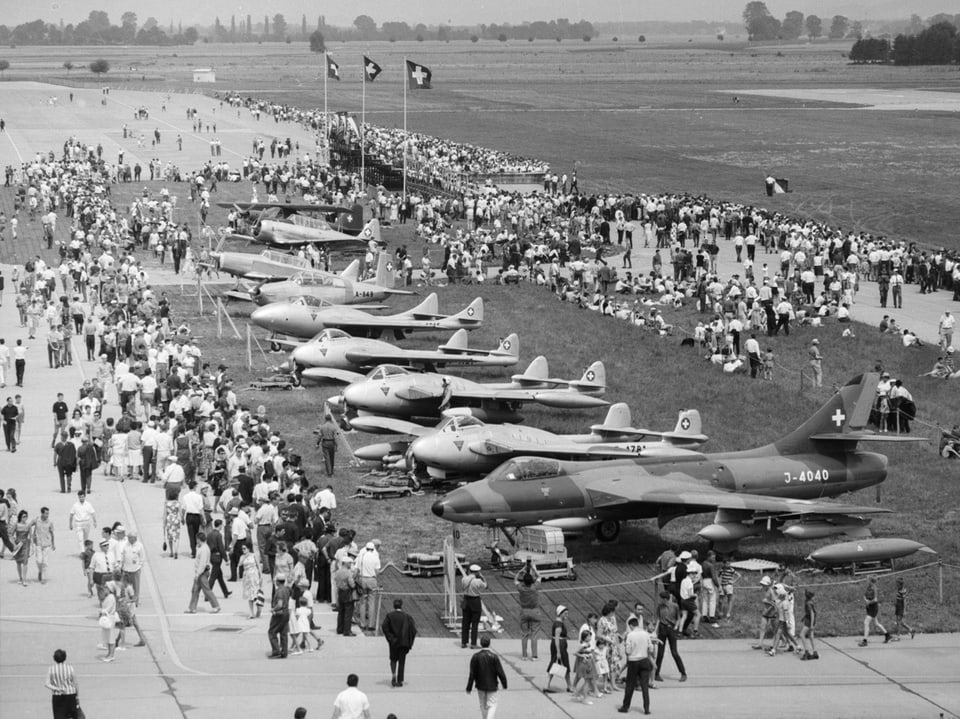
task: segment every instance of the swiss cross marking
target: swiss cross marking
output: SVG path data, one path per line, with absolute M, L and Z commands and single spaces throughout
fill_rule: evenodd
M 831 418 L 837 427 L 840 428 L 846 418 L 846 416 L 839 407 Z
M 592 382 L 595 378 L 596 375 L 595 375 L 594 371 L 591 370 L 586 373 L 586 378 L 587 380 Z
M 414 71 L 411 74 L 418 86 L 423 85 L 425 81 L 427 76 L 426 74 L 421 66 L 416 66 Z
M 685 417 L 681 420 L 681 428 L 685 430 L 689 429 L 691 424 L 689 418 Z

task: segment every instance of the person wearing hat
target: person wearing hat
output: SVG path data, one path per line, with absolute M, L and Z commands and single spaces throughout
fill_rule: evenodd
M 340 559 L 339 564 L 333 576 L 333 584 L 337 599 L 337 635 L 354 636 L 352 629 L 354 608 L 356 600 L 356 581 L 354 577 L 354 557 L 348 553 Z
M 378 548 L 380 540 L 368 541 L 358 554 L 355 564 L 358 588 L 358 599 L 357 610 L 358 622 L 362 630 L 375 630 L 376 593 L 378 586 L 378 577 L 383 571 Z
M 562 674 L 565 680 L 567 691 L 572 691 L 572 685 L 570 679 L 570 663 L 568 651 L 568 629 L 566 623 L 569 611 L 565 605 L 559 604 L 555 610 L 555 619 L 551 628 L 550 660 L 547 669 L 548 679 L 547 684 L 543 691 L 547 693 L 551 692 L 552 679 L 557 675 L 561 675 L 559 670 L 556 675 L 552 670 L 557 665 L 564 670 Z
M 817 388 L 822 387 L 822 361 L 823 357 L 819 345 L 819 339 L 813 338 L 808 348 L 809 363 L 812 373 L 813 386 Z
M 90 562 L 90 570 L 93 583 L 96 588 L 98 598 L 101 602 L 106 591 L 105 584 L 112 576 L 112 569 L 110 564 L 108 552 L 111 543 L 107 537 L 103 537 L 100 541 L 97 549 L 92 556 Z
M 481 567 L 476 564 L 471 564 L 468 573 L 463 576 L 461 584 L 463 594 L 461 632 L 461 648 L 467 648 L 469 637 L 471 649 L 478 649 L 477 641 L 480 619 L 482 615 L 482 605 L 481 592 L 486 589 L 487 585 L 481 574 Z
M 290 602 L 291 596 L 290 589 L 286 585 L 287 578 L 285 574 L 277 574 L 275 578 L 275 585 L 271 601 L 271 618 L 268 630 L 268 636 L 271 647 L 269 658 L 287 658 L 289 641 L 288 636 L 290 617 Z
M 773 582 L 770 576 L 764 575 L 760 580 L 759 584 L 763 592 L 758 641 L 752 648 L 768 651 L 764 644 L 765 638 L 768 632 L 768 628 L 776 629 L 777 621 L 777 615 L 776 598 L 773 589 Z

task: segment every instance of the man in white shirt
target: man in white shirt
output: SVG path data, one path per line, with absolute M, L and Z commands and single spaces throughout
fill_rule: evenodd
M 381 559 L 378 551 L 379 539 L 368 542 L 358 554 L 355 564 L 355 570 L 357 574 L 359 597 L 356 605 L 358 622 L 362 630 L 375 630 L 375 593 L 378 587 L 378 578 L 381 571 Z
M 640 620 L 636 617 L 630 617 L 628 621 L 625 643 L 625 651 L 627 662 L 627 674 L 622 705 L 616 710 L 620 713 L 625 713 L 629 711 L 633 694 L 638 682 L 642 693 L 644 713 L 649 715 L 650 711 L 649 682 L 651 670 L 653 666 L 650 658 L 651 642 L 650 636 L 640 625 Z
M 358 689 L 359 678 L 355 673 L 347 676 L 347 688 L 339 693 L 335 700 L 332 719 L 370 719 L 371 715 L 369 701 L 366 695 Z
M 203 499 L 197 489 L 196 481 L 190 481 L 186 492 L 180 496 L 180 508 L 183 521 L 187 528 L 192 557 L 196 558 L 198 541 L 197 536 L 202 524 L 204 508 Z
M 127 536 L 127 541 L 120 547 L 120 559 L 121 577 L 123 584 L 132 586 L 134 590 L 134 603 L 139 607 L 141 570 L 145 562 L 145 548 L 138 538 L 138 534 L 135 529 L 131 529 Z
M 151 483 L 156 481 L 156 467 L 155 463 L 156 459 L 158 444 L 158 436 L 159 434 L 154 421 L 149 421 L 142 431 L 141 436 L 142 449 L 143 479 L 144 483 Z
M 86 500 L 86 491 L 80 490 L 77 494 L 78 499 L 71 508 L 69 518 L 69 527 L 70 531 L 76 531 L 78 538 L 81 552 L 83 551 L 86 540 L 88 540 L 92 529 L 96 526 L 96 515 L 95 510 L 91 503 Z

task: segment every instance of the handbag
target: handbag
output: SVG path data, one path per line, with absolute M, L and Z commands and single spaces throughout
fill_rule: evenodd
M 552 677 L 565 678 L 568 670 L 564 665 L 559 662 L 554 662 L 549 666 L 548 670 L 548 674 Z
M 103 629 L 112 629 L 115 625 L 115 620 L 109 615 L 104 614 L 99 617 L 98 622 L 99 626 Z

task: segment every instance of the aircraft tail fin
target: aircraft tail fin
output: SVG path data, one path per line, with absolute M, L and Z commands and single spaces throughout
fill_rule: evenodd
M 387 252 L 381 252 L 378 256 L 377 270 L 375 275 L 374 282 L 378 286 L 386 288 L 393 288 L 396 278 L 393 269 L 393 264 Z
M 437 293 L 432 293 L 419 304 L 405 313 L 416 316 L 437 317 L 439 310 L 439 305 Z
M 838 441 L 849 443 L 847 449 L 853 449 L 857 442 L 864 438 L 863 434 L 868 424 L 876 397 L 876 391 L 879 380 L 879 373 L 866 373 L 852 379 L 835 394 L 816 412 L 795 430 L 773 443 L 773 447 L 781 454 L 793 454 L 816 450 L 814 443 L 820 441 Z
M 673 431 L 662 433 L 661 437 L 663 441 L 673 445 L 701 444 L 709 439 L 702 432 L 702 423 L 699 411 L 695 409 L 689 409 L 679 411 L 677 423 Z
M 460 312 L 450 317 L 451 320 L 456 320 L 460 325 L 470 328 L 476 327 L 481 325 L 483 321 L 484 311 L 483 298 L 477 297 L 464 309 Z
M 512 333 L 501 340 L 497 348 L 491 352 L 492 355 L 507 356 L 519 358 L 519 338 L 516 333 Z
M 362 232 L 364 228 L 363 217 L 363 205 L 355 204 L 349 211 L 340 213 L 338 217 L 340 231 L 349 234 L 358 233 Z
M 610 406 L 606 416 L 602 424 L 590 426 L 591 432 L 598 434 L 622 434 L 631 429 L 631 411 L 629 405 L 623 402 L 619 402 Z
M 366 242 L 373 240 L 379 245 L 383 244 L 380 231 L 380 225 L 378 219 L 373 219 L 365 225 L 357 236 L 357 239 Z
M 597 361 L 590 365 L 579 380 L 570 382 L 568 386 L 572 390 L 585 393 L 597 392 L 601 392 L 606 389 L 605 372 L 605 367 L 601 361 Z
M 360 265 L 359 260 L 352 260 L 345 269 L 338 274 L 342 279 L 357 281 L 359 280 L 359 275 Z
M 549 368 L 547 359 L 541 355 L 534 359 L 522 374 L 512 376 L 512 381 L 520 384 L 535 383 L 540 383 L 546 381 L 549 377 Z
M 468 335 L 466 329 L 459 329 L 451 337 L 448 341 L 440 346 L 440 350 L 455 351 L 460 351 L 468 349 Z

